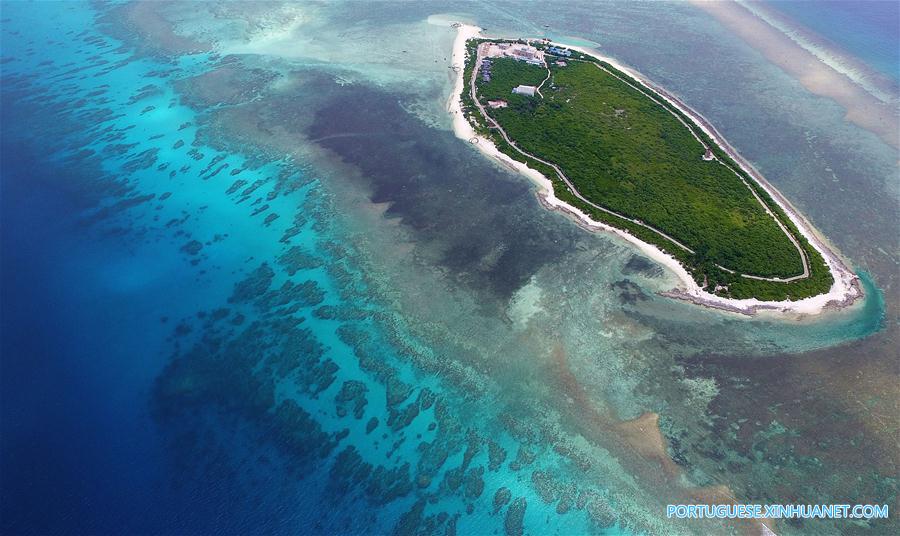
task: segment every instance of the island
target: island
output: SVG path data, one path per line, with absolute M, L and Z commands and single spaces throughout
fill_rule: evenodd
M 539 198 L 546 207 L 564 211 L 586 228 L 607 230 L 623 236 L 677 274 L 684 284 L 665 294 L 750 315 L 762 309 L 811 313 L 852 304 L 862 293 L 857 277 L 791 205 L 721 137 L 708 121 L 665 90 L 610 59 L 545 39 L 493 39 L 481 37 L 477 28 L 460 24 L 454 53 L 457 87 L 450 106 L 457 135 L 465 138 L 502 163 L 528 175 L 544 187 Z

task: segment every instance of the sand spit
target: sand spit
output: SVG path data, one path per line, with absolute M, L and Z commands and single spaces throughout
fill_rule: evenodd
M 855 124 L 878 135 L 884 142 L 896 148 L 900 147 L 900 118 L 897 113 L 896 103 L 885 102 L 843 73 L 828 65 L 810 51 L 805 49 L 780 30 L 740 3 L 715 1 L 692 0 L 692 4 L 708 13 L 770 61 L 795 78 L 812 93 L 832 99 L 846 109 L 846 119 Z
M 510 169 L 526 176 L 540 186 L 538 197 L 544 207 L 566 213 L 579 225 L 587 230 L 611 232 L 633 244 L 645 255 L 664 266 L 678 277 L 678 287 L 661 294 L 706 306 L 744 315 L 753 315 L 764 312 L 782 317 L 802 317 L 849 306 L 862 297 L 863 293 L 857 277 L 796 210 L 748 163 L 729 145 L 707 120 L 673 96 L 649 82 L 641 75 L 609 58 L 603 57 L 593 51 L 560 43 L 555 43 L 606 61 L 664 98 L 691 118 L 752 177 L 760 184 L 785 211 L 806 239 L 821 253 L 835 280 L 829 292 L 797 301 L 765 301 L 754 299 L 728 299 L 706 292 L 698 285 L 680 262 L 654 245 L 644 242 L 627 232 L 594 220 L 577 208 L 555 197 L 551 181 L 539 172 L 513 159 L 499 151 L 492 141 L 477 134 L 462 112 L 461 96 L 465 83 L 463 76 L 467 40 L 479 36 L 481 29 L 471 25 L 457 24 L 457 36 L 454 42 L 452 62 L 457 75 L 453 91 L 448 103 L 448 111 L 451 115 L 454 133 L 460 138 L 469 141 L 484 154 Z

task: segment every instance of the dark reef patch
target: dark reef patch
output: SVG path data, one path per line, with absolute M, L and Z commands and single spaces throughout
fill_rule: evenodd
M 279 432 L 277 439 L 277 444 L 285 450 L 294 464 L 306 465 L 328 456 L 331 451 L 337 444 L 336 437 L 323 432 L 318 422 L 305 410 L 294 401 L 289 399 L 280 404 L 271 419 L 273 425 Z
M 527 501 L 523 496 L 514 500 L 507 509 L 507 513 L 504 522 L 504 528 L 506 536 L 521 536 L 523 533 L 524 516 L 527 505 Z
M 638 274 L 647 277 L 658 277 L 664 274 L 662 267 L 643 256 L 635 254 L 633 254 L 622 269 L 622 273 L 625 275 L 631 275 Z
M 624 279 L 611 284 L 611 288 L 617 292 L 620 303 L 629 305 L 633 305 L 640 301 L 645 301 L 649 298 L 638 285 L 628 279 Z
M 193 256 L 199 254 L 203 247 L 202 243 L 196 240 L 191 240 L 183 245 L 180 249 L 187 254 Z
M 356 380 L 348 380 L 343 383 L 341 389 L 335 397 L 336 412 L 339 417 L 343 417 L 352 411 L 353 418 L 362 419 L 367 402 L 366 395 L 368 389 L 364 383 Z
M 421 240 L 437 250 L 438 262 L 462 282 L 503 300 L 507 299 L 545 263 L 558 261 L 577 237 L 575 228 L 541 223 L 554 216 L 527 205 L 535 204 L 530 185 L 523 179 L 512 177 L 481 158 L 473 158 L 472 150 L 448 132 L 436 131 L 405 111 L 396 95 L 359 85 L 336 87 L 332 82 L 325 92 L 330 98 L 316 113 L 306 134 L 348 164 L 358 168 L 372 190 L 371 199 L 374 203 L 391 203 L 385 216 L 398 218 L 417 233 Z M 454 195 L 434 195 L 437 188 Z
M 322 265 L 322 260 L 314 256 L 303 248 L 299 246 L 293 246 L 279 257 L 279 262 L 291 276 L 295 275 L 297 271 L 316 268 Z
M 495 493 L 493 500 L 493 511 L 495 514 L 500 511 L 503 507 L 509 503 L 511 499 L 511 491 L 506 487 L 499 487 Z

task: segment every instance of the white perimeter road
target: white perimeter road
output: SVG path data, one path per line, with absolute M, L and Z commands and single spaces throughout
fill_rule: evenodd
M 848 307 L 863 296 L 858 278 L 816 232 L 767 181 L 728 144 L 706 119 L 632 70 L 609 58 L 603 57 L 589 50 L 560 43 L 552 43 L 557 46 L 564 46 L 607 62 L 628 75 L 675 106 L 691 118 L 725 151 L 737 162 L 739 166 L 759 183 L 785 212 L 801 233 L 823 257 L 834 279 L 833 285 L 827 293 L 795 301 L 765 301 L 754 299 L 729 299 L 709 293 L 698 285 L 680 262 L 654 245 L 642 241 L 628 232 L 594 220 L 577 208 L 557 198 L 554 194 L 552 182 L 542 174 L 500 152 L 491 140 L 477 134 L 462 112 L 461 96 L 465 84 L 464 73 L 467 40 L 480 36 L 481 29 L 473 25 L 459 24 L 452 54 L 452 65 L 457 68 L 457 79 L 448 103 L 448 111 L 452 116 L 453 130 L 457 137 L 469 141 L 483 153 L 505 166 L 525 175 L 540 186 L 538 197 L 544 206 L 565 213 L 586 229 L 611 232 L 633 244 L 647 256 L 666 267 L 678 277 L 679 285 L 664 295 L 694 302 L 703 305 L 746 315 L 767 312 L 783 316 L 805 316 L 818 314 L 826 310 Z

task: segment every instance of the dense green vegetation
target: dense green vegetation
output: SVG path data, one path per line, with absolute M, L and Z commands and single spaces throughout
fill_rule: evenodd
M 709 260 L 736 271 L 753 275 L 789 277 L 803 273 L 801 258 L 791 242 L 734 173 L 716 161 L 703 161 L 704 147 L 670 112 L 589 62 L 578 62 L 553 70 L 553 86 L 543 89 L 544 99 L 509 94 L 517 82 L 537 86 L 547 73 L 543 68 L 504 58 L 495 61 L 492 81 L 480 85 L 482 98 L 506 98 L 511 106 L 489 112 L 524 151 L 559 165 L 583 196 L 618 213 L 646 222 L 696 251 L 703 251 Z
M 510 107 L 488 110 L 521 149 L 560 166 L 582 195 L 602 206 L 655 227 L 694 250 L 693 255 L 650 230 L 591 207 L 574 197 L 560 180 L 555 180 L 556 195 L 600 220 L 620 227 L 676 256 L 692 272 L 697 282 L 728 287 L 718 293 L 738 298 L 796 299 L 827 291 L 833 281 L 820 255 L 810 246 L 764 190 L 748 177 L 744 178 L 796 238 L 808 256 L 811 276 L 789 283 L 752 280 L 718 269 L 716 263 L 740 273 L 769 277 L 790 277 L 803 273 L 800 253 L 735 173 L 744 174 L 732 159 L 676 108 L 649 91 L 634 88 L 588 61 L 570 61 L 568 67 L 551 66 L 552 77 L 541 90 L 545 98 L 513 95 L 510 90 L 518 84 L 537 85 L 546 77 L 546 69 L 509 59 L 493 59 L 491 82 L 478 81 L 478 100 L 505 99 Z M 463 101 L 478 131 L 492 138 L 502 151 L 555 179 L 554 170 L 507 147 L 501 137 L 480 122 L 467 87 Z M 722 163 L 702 160 L 704 147 L 691 132 L 708 144 Z M 473 66 L 475 43 L 470 41 L 466 80 Z M 630 79 L 607 64 L 596 61 L 625 80 Z M 672 113 L 682 117 L 690 126 L 683 125 Z

